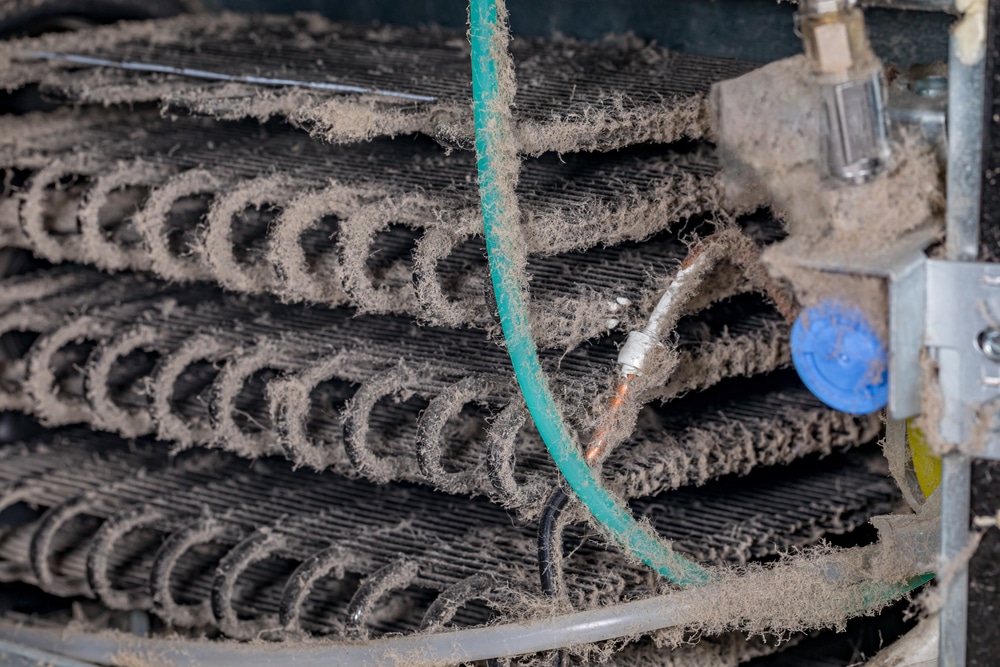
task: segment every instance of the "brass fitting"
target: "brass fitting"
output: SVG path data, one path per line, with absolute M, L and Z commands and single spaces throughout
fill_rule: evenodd
M 825 112 L 824 150 L 829 171 L 834 177 L 853 184 L 863 183 L 872 179 L 887 165 L 890 155 L 884 85 L 881 64 L 871 48 L 867 37 L 863 13 L 856 5 L 855 0 L 801 0 L 796 19 L 797 29 L 802 38 L 806 55 L 822 89 Z
M 870 69 L 875 59 L 867 38 L 863 13 L 851 0 L 802 0 L 798 17 L 798 28 L 803 40 L 806 54 L 815 71 L 822 75 L 828 75 L 832 82 L 836 79 L 846 80 L 852 71 L 861 68 Z

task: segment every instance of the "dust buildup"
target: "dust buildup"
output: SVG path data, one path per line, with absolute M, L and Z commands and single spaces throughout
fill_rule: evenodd
M 77 423 L 85 420 L 88 412 L 84 402 L 84 385 L 79 369 L 89 356 L 96 340 L 112 334 L 112 327 L 107 323 L 84 316 L 74 320 L 43 335 L 34 343 L 27 359 L 28 376 L 24 386 L 36 407 L 36 413 L 42 423 L 50 426 Z
M 285 205 L 295 191 L 297 184 L 290 179 L 278 177 L 267 177 L 244 181 L 224 195 L 215 199 L 206 219 L 207 231 L 202 254 L 212 268 L 212 273 L 223 287 L 236 291 L 248 292 L 265 291 L 275 282 L 276 276 L 272 267 L 263 264 L 266 248 L 261 246 L 261 240 L 267 236 L 275 210 Z
M 788 239 L 765 250 L 765 260 L 772 275 L 794 288 L 798 302 L 806 307 L 828 300 L 843 301 L 848 294 L 851 304 L 862 311 L 885 340 L 887 336 L 887 295 L 883 280 L 874 278 L 838 275 L 828 270 L 848 266 L 884 266 L 893 246 L 905 237 L 918 235 L 930 241 L 943 234 L 944 189 L 943 170 L 932 149 L 911 136 L 895 142 L 890 167 L 868 184 L 854 185 L 841 184 L 827 174 L 821 146 L 822 106 L 819 89 L 803 56 L 779 61 L 738 79 L 718 84 L 712 89 L 716 134 L 725 168 L 722 175 L 729 200 L 770 205 L 785 219 L 789 234 Z
M 83 153 L 79 153 L 62 159 L 58 158 L 37 171 L 32 178 L 20 207 L 20 223 L 29 247 L 36 255 L 53 262 L 78 261 L 82 259 L 82 246 L 71 238 L 79 234 L 80 225 L 77 212 L 83 202 L 83 194 L 90 183 L 108 164 L 106 157 Z
M 472 140 L 467 40 L 451 30 L 337 26 L 315 16 L 249 17 L 224 14 L 129 24 L 0 45 L 0 87 L 33 84 L 79 107 L 0 120 L 0 167 L 19 176 L 0 212 L 0 239 L 57 263 L 0 283 L 0 408 L 24 410 L 63 430 L 0 449 L 0 508 L 25 501 L 40 515 L 0 539 L 0 579 L 34 582 L 54 594 L 79 593 L 118 610 L 148 609 L 172 629 L 250 640 L 377 637 L 440 626 L 464 627 L 613 604 L 663 590 L 663 579 L 610 546 L 572 505 L 565 515 L 558 601 L 543 597 L 537 579 L 536 522 L 545 498 L 561 479 L 519 396 L 490 299 Z M 832 601 L 793 610 L 766 600 L 769 622 L 751 614 L 753 597 L 771 587 L 772 571 L 748 563 L 813 546 L 825 536 L 849 533 L 898 503 L 898 493 L 864 444 L 878 436 L 879 419 L 836 414 L 813 398 L 789 369 L 788 322 L 796 306 L 764 273 L 758 256 L 785 236 L 782 223 L 757 208 L 774 202 L 773 193 L 730 202 L 708 134 L 707 93 L 711 82 L 750 71 L 746 64 L 680 55 L 627 39 L 591 44 L 511 40 L 504 28 L 493 45 L 502 84 L 496 108 L 510 130 L 497 157 L 519 275 L 528 293 L 530 323 L 547 373 L 571 427 L 583 438 L 598 425 L 625 330 L 638 329 L 698 240 L 717 234 L 712 259 L 637 386 L 602 474 L 610 489 L 681 553 L 710 565 L 743 566 L 752 590 L 729 584 L 715 616 L 688 631 L 568 650 L 573 659 L 722 667 L 774 649 L 727 630 L 782 633 L 841 622 L 856 610 Z M 255 73 L 435 95 L 432 103 L 207 81 L 18 59 L 19 49 L 58 50 L 240 73 L 252 45 Z M 804 587 L 823 557 L 860 567 L 856 553 L 787 558 L 792 582 Z M 923 162 L 917 157 L 896 172 L 918 178 Z
M 88 291 L 95 286 L 110 282 L 103 273 L 74 266 L 68 265 L 62 267 L 28 272 L 3 279 L 4 290 L 0 297 L 0 312 L 6 312 L 13 307 L 30 305 L 31 303 L 59 295 L 63 297 Z
M 727 167 L 728 190 L 732 199 L 749 199 L 773 205 L 786 220 L 790 234 L 805 249 L 809 243 L 820 246 L 818 253 L 830 255 L 860 247 L 872 252 L 891 244 L 901 235 L 926 225 L 940 227 L 943 223 L 943 172 L 932 149 L 906 138 L 894 144 L 890 168 L 868 184 L 844 185 L 826 175 L 821 149 L 822 106 L 820 92 L 803 55 L 773 63 L 738 79 L 718 84 L 713 88 L 713 112 L 716 122 L 715 135 Z
M 604 656 L 599 650 L 587 656 L 594 664 L 606 664 L 611 666 L 632 667 L 735 667 L 750 660 L 778 652 L 787 646 L 774 639 L 749 638 L 739 633 L 730 633 L 712 637 L 693 637 L 687 642 L 677 646 L 652 638 L 640 640 L 624 647 L 607 657 L 607 662 L 602 662 Z
M 208 330 L 191 335 L 161 360 L 151 375 L 152 398 L 150 402 L 151 415 L 158 438 L 173 443 L 176 449 L 184 449 L 197 444 L 210 442 L 212 437 L 211 424 L 204 393 L 218 375 L 217 365 L 240 348 L 231 348 L 228 341 Z
M 331 23 L 315 15 L 253 16 L 222 13 L 119 25 L 7 43 L 0 50 L 0 86 L 11 90 L 34 82 L 75 102 L 110 105 L 154 102 L 227 120 L 284 118 L 326 141 L 345 143 L 419 132 L 451 145 L 472 146 L 469 45 L 463 32 L 437 28 L 395 28 Z M 550 41 L 515 39 L 510 43 L 519 82 L 513 128 L 518 149 L 527 154 L 613 149 L 645 142 L 666 143 L 705 136 L 708 126 L 704 100 L 711 83 L 750 71 L 752 64 L 671 52 L 635 39 L 611 39 L 595 44 L 562 39 Z M 433 102 L 416 102 L 379 95 L 328 93 L 296 87 L 265 87 L 30 60 L 19 55 L 26 51 L 46 51 L 207 70 L 227 74 L 334 83 L 434 97 Z M 394 63 L 392 68 L 371 68 L 373 60 Z
M 244 298 L 208 288 L 168 287 L 125 274 L 105 277 L 79 269 L 97 284 L 42 298 L 0 316 L 9 331 L 32 330 L 37 334 L 20 356 L 1 365 L 12 402 L 54 424 L 81 422 L 132 437 L 154 433 L 180 450 L 198 444 L 226 449 L 251 458 L 283 452 L 300 465 L 378 480 L 421 481 L 451 492 L 485 494 L 528 515 L 537 512 L 540 490 L 554 482 L 556 473 L 539 438 L 517 418 L 510 425 L 488 419 L 491 413 L 509 411 L 511 375 L 496 372 L 508 366 L 507 355 L 476 331 L 417 327 L 403 317 L 359 316 L 348 310 L 301 309 L 263 297 Z M 794 459 L 808 451 L 828 452 L 872 439 L 878 430 L 877 419 L 845 417 L 822 407 L 789 376 L 772 374 L 788 364 L 787 325 L 760 300 L 745 296 L 721 303 L 681 320 L 674 354 L 682 370 L 645 387 L 640 405 L 706 389 L 726 377 L 772 375 L 775 395 L 770 398 L 749 394 L 715 408 L 710 394 L 695 394 L 678 414 L 648 405 L 630 446 L 650 449 L 639 459 L 629 456 L 609 462 L 608 472 L 629 498 Z M 594 428 L 602 398 L 589 388 L 609 386 L 617 348 L 614 338 L 565 352 L 543 353 L 543 361 L 574 424 L 584 432 Z M 85 314 L 63 316 L 69 303 L 92 302 Z M 747 447 L 734 448 L 731 442 L 744 440 Z
M 497 613 L 522 617 L 538 608 L 534 525 L 512 517 L 487 501 L 443 495 L 419 486 L 376 486 L 300 470 L 279 459 L 263 459 L 249 467 L 244 459 L 202 449 L 169 458 L 161 444 L 145 439 L 130 443 L 76 429 L 3 448 L 0 487 L 20 490 L 18 499 L 69 516 L 83 507 L 76 499 L 87 496 L 86 512 L 98 522 L 96 542 L 87 557 L 62 559 L 59 582 L 99 582 L 85 594 L 104 597 L 117 608 L 148 608 L 166 621 L 249 639 L 264 629 L 279 639 L 288 619 L 295 618 L 299 631 L 340 638 L 366 629 L 370 636 L 418 630 L 432 599 L 479 575 L 479 592 Z M 813 531 L 841 532 L 853 529 L 870 514 L 896 502 L 891 482 L 862 462 L 835 458 L 810 468 L 771 474 L 766 484 L 747 482 L 739 491 L 726 484 L 644 500 L 637 508 L 685 552 L 715 563 L 737 563 L 810 541 Z M 614 604 L 656 587 L 655 575 L 591 540 L 570 557 L 585 566 L 566 570 L 566 591 L 569 598 Z M 40 519 L 0 545 L 0 563 L 10 570 L 28 563 L 33 535 L 50 523 Z M 108 569 L 109 551 L 140 526 L 148 546 L 130 567 Z M 333 548 L 342 556 L 333 577 L 303 576 L 304 589 L 285 587 L 300 565 L 321 561 Z M 86 555 L 90 535 L 77 533 L 69 521 L 46 538 Z M 774 498 L 802 492 L 817 494 L 814 502 L 773 511 Z M 468 608 L 455 611 L 453 624 L 483 624 L 489 619 Z M 184 584 L 183 602 L 162 590 L 165 580 Z M 755 516 L 751 521 L 729 516 L 737 507 Z M 424 601 L 417 605 L 401 604 L 418 591 Z M 153 597 L 124 592 L 147 590 L 154 577 Z M 359 610 L 358 621 L 348 622 L 347 609 Z
M 84 372 L 87 400 L 92 409 L 92 418 L 95 426 L 104 430 L 116 431 L 125 437 L 136 437 L 149 434 L 152 429 L 152 420 L 148 409 L 130 408 L 129 404 L 143 406 L 145 394 L 150 390 L 144 386 L 147 376 L 153 370 L 158 351 L 167 350 L 171 337 L 167 333 L 155 327 L 143 325 L 126 329 L 93 352 L 87 362 L 87 367 Z
M 490 327 L 492 321 L 483 295 L 488 273 L 481 244 L 473 158 L 464 152 L 449 154 L 427 141 L 377 141 L 352 147 L 322 146 L 285 127 L 229 125 L 188 118 L 173 121 L 136 111 L 143 119 L 143 133 L 127 133 L 119 123 L 100 124 L 84 114 L 75 133 L 58 114 L 41 144 L 14 149 L 10 161 L 27 160 L 43 166 L 29 181 L 21 218 L 31 248 L 53 261 L 82 260 L 106 269 L 145 268 L 169 280 L 211 279 L 230 289 L 251 293 L 271 293 L 286 301 L 316 301 L 330 305 L 352 304 L 364 312 L 406 314 L 433 325 Z M 689 218 L 738 214 L 719 209 L 714 156 L 705 146 L 683 153 L 664 147 L 640 147 L 606 155 L 547 155 L 524 164 L 517 191 L 528 247 L 534 322 L 541 346 L 569 348 L 616 327 L 638 326 L 642 312 L 617 302 L 647 303 L 663 288 L 655 272 L 670 271 L 683 259 Z M 55 196 L 75 195 L 65 202 L 65 231 L 57 234 L 44 222 Z M 114 218 L 109 218 L 108 196 L 125 191 L 141 193 Z M 753 226 L 753 238 L 760 244 L 772 243 L 780 229 L 774 220 Z M 96 155 L 121 166 L 89 183 Z M 699 233 L 712 233 L 713 223 L 694 223 Z M 570 263 L 581 267 L 581 280 L 571 280 Z M 400 231 L 414 236 L 410 246 L 400 246 Z M 708 302 L 727 296 L 726 291 L 706 292 Z
M 134 226 L 133 217 L 147 201 L 149 191 L 168 177 L 170 168 L 138 161 L 120 163 L 99 176 L 87 191 L 78 213 L 81 250 L 81 257 L 92 258 L 98 267 L 108 271 L 131 269 L 140 271 L 149 267 L 145 254 L 136 248 L 142 242 L 139 232 Z
M 140 132 L 125 131 L 133 124 L 100 123 L 81 112 L 81 126 L 74 133 L 61 113 L 53 116 L 49 135 L 37 127 L 44 120 L 33 117 L 29 134 L 38 142 L 20 142 L 11 148 L 10 164 L 33 163 L 39 168 L 28 180 L 20 215 L 29 248 L 52 261 L 81 260 L 108 270 L 147 269 L 172 282 L 206 278 L 243 293 L 271 293 L 286 301 L 314 301 L 333 306 L 350 303 L 364 312 L 406 314 L 433 325 L 490 327 L 492 323 L 483 295 L 488 276 L 481 237 L 473 155 L 446 151 L 427 141 L 377 141 L 350 147 L 321 145 L 286 127 L 221 124 L 192 118 L 169 120 L 135 111 L 144 121 Z M 687 253 L 681 234 L 712 232 L 714 224 L 696 222 L 703 216 L 727 218 L 740 212 L 720 209 L 715 158 L 705 145 L 688 151 L 642 146 L 607 155 L 548 155 L 525 163 L 516 190 L 523 215 L 536 336 L 542 346 L 569 348 L 612 329 L 639 325 L 643 312 L 618 302 L 647 303 L 664 287 L 658 276 L 673 271 Z M 780 236 L 777 221 L 754 221 L 751 230 L 756 242 L 767 245 Z M 726 289 L 706 290 L 707 303 L 729 296 Z M 580 280 L 572 279 L 568 264 L 580 266 Z M 117 196 L 117 216 L 108 202 Z M 97 174 L 110 162 L 111 174 Z
M 788 245 L 780 244 L 767 250 L 764 256 L 765 262 L 774 276 L 788 285 L 792 285 L 799 303 L 805 308 L 826 302 L 845 303 L 859 310 L 884 342 L 889 340 L 888 304 L 889 298 L 886 281 L 879 277 L 821 271 L 803 267 L 788 252 L 793 252 Z

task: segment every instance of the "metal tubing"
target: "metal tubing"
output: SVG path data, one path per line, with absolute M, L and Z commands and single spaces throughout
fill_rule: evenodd
M 948 159 L 947 180 L 946 247 L 947 259 L 954 261 L 976 261 L 979 251 L 979 238 L 983 136 L 985 57 L 972 65 L 964 65 L 958 56 L 958 40 L 952 35 L 950 42 L 948 120 Z
M 120 69 L 147 73 L 164 74 L 209 80 L 245 83 L 252 85 L 284 87 L 295 87 L 347 94 L 368 94 L 417 102 L 437 102 L 437 97 L 325 82 L 309 81 L 263 77 L 248 75 L 231 75 L 223 73 L 198 69 L 175 67 L 161 64 L 120 61 L 106 59 L 77 54 L 26 51 L 20 54 L 23 58 L 68 62 L 74 64 Z
M 288 664 L 298 667 L 327 667 L 331 665 L 353 665 L 359 667 L 428 667 L 485 660 L 495 657 L 524 655 L 643 634 L 665 628 L 690 626 L 718 612 L 719 599 L 731 599 L 732 580 L 587 611 L 541 617 L 514 623 L 434 633 L 382 637 L 374 640 L 347 642 L 318 642 L 268 646 L 260 644 L 180 639 L 144 639 L 112 633 L 94 634 L 71 628 L 42 629 L 0 619 L 0 640 L 12 641 L 79 659 L 105 664 L 118 664 L 122 655 L 167 667 L 265 667 Z M 825 603 L 843 606 L 845 616 L 860 614 L 898 598 L 929 579 L 929 575 L 894 584 L 870 580 L 860 569 L 880 556 L 881 545 L 869 546 L 817 556 L 807 565 L 815 584 L 831 591 Z M 788 587 L 789 565 L 782 563 L 760 576 L 736 616 L 726 620 L 739 626 L 743 614 L 774 605 L 784 605 L 800 589 Z M 915 554 L 929 548 L 924 530 L 916 529 L 906 536 L 900 535 L 898 568 L 918 570 L 924 567 Z M 774 630 L 780 630 L 785 621 L 776 617 Z
M 86 663 L 8 641 L 0 641 L 0 664 L 10 667 L 37 667 L 43 665 L 47 667 L 96 667 L 91 663 Z
M 968 565 L 966 559 L 958 560 L 970 539 L 969 523 L 971 476 L 971 463 L 969 457 L 959 452 L 944 455 L 942 462 L 942 475 L 941 554 L 943 562 L 939 568 L 939 573 L 948 572 L 941 578 L 943 605 L 939 616 L 940 630 L 939 667 L 964 667 L 966 663 L 967 606 L 968 596 Z
M 985 76 L 985 57 L 970 65 L 962 63 L 959 40 L 953 35 L 950 41 L 949 72 L 946 250 L 947 259 L 954 261 L 974 261 L 978 259 L 981 210 L 982 162 Z M 971 490 L 971 461 L 959 451 L 943 456 L 942 472 L 941 545 L 942 566 L 946 568 L 965 547 L 969 538 L 969 509 Z M 939 664 L 943 667 L 965 667 L 968 587 L 968 567 L 963 562 L 947 579 L 940 619 Z M 943 378 L 943 382 L 954 385 L 955 378 Z

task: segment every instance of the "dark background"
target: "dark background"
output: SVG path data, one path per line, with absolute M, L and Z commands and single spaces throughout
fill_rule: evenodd
M 598 39 L 608 34 L 632 33 L 670 48 L 693 53 L 766 62 L 801 52 L 801 44 L 793 31 L 792 17 L 796 5 L 774 0 L 507 0 L 512 29 L 518 35 L 529 37 L 547 37 L 559 34 L 581 39 Z M 434 24 L 462 28 L 466 24 L 467 0 L 203 0 L 208 9 L 273 12 L 315 11 L 334 19 L 364 22 L 376 21 L 407 25 Z M 953 19 L 941 13 L 870 9 L 866 11 L 872 40 L 883 59 L 901 66 L 947 60 L 947 27 Z

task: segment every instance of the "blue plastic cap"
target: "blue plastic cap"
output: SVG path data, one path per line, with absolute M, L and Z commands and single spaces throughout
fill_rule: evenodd
M 888 357 L 886 347 L 864 314 L 854 307 L 837 301 L 825 301 L 806 310 L 799 316 L 792 329 L 791 344 L 793 363 L 803 382 L 817 398 L 836 410 L 852 414 L 868 414 L 884 408 L 888 401 Z

